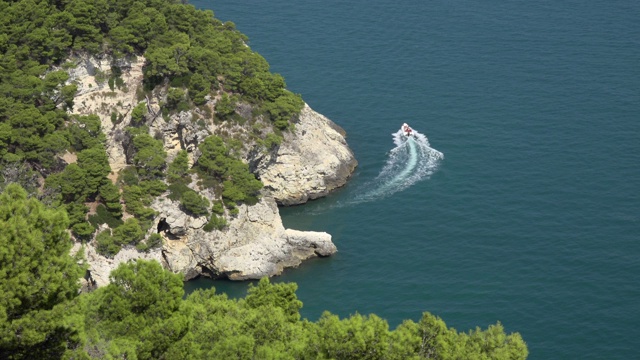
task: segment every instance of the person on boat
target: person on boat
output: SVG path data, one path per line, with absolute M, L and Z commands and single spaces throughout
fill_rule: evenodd
M 408 124 L 404 123 L 402 127 L 403 130 L 406 136 L 408 137 L 412 135 L 412 130 L 409 126 Z

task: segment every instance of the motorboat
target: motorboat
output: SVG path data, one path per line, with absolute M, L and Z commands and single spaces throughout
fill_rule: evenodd
M 403 135 L 408 138 L 414 136 L 415 136 L 413 130 L 407 123 L 403 123 L 403 124 L 401 128 Z

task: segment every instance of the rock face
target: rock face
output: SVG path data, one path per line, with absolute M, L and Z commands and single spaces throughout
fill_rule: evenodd
M 278 149 L 276 154 L 270 154 L 261 159 L 256 169 L 258 176 L 280 205 L 292 205 L 301 204 L 313 199 L 325 196 L 331 191 L 344 185 L 356 167 L 357 162 L 352 152 L 346 143 L 344 130 L 322 115 L 312 110 L 306 103 L 295 126 L 295 133 L 285 133 L 285 139 Z
M 155 249 L 145 253 L 138 252 L 135 247 L 129 246 L 124 247 L 111 259 L 105 257 L 97 253 L 95 247 L 90 243 L 84 246 L 84 252 L 92 284 L 86 284 L 89 286 L 95 286 L 99 287 L 108 285 L 110 272 L 121 264 L 137 259 L 162 261 L 162 253 L 161 249 Z M 75 244 L 72 253 L 77 252 L 80 248 L 80 244 Z M 98 232 L 102 230 L 101 228 Z
M 304 232 L 284 228 L 275 201 L 272 197 L 266 196 L 253 206 L 240 205 L 238 216 L 230 220 L 227 229 L 220 231 L 205 232 L 202 228 L 204 223 L 202 218 L 194 218 L 183 213 L 179 208 L 179 204 L 166 199 L 154 202 L 151 206 L 158 211 L 170 227 L 165 235 L 167 239 L 163 251 L 165 266 L 175 272 L 184 273 L 186 280 L 201 274 L 215 278 L 224 277 L 234 280 L 254 279 L 281 274 L 284 268 L 298 266 L 303 260 L 316 256 L 329 256 L 337 251 L 329 234 L 322 232 Z
M 85 55 L 72 59 L 78 66 L 69 70 L 69 81 L 77 83 L 78 91 L 74 100 L 74 114 L 84 115 L 95 114 L 101 118 L 102 131 L 107 135 L 107 150 L 112 171 L 116 173 L 127 165 L 125 156 L 120 139 L 130 119 L 130 113 L 137 104 L 136 90 L 142 86 L 143 75 L 142 70 L 145 60 L 144 56 L 131 59 L 123 59 L 117 64 L 122 71 L 121 77 L 126 87 L 110 89 L 107 79 L 97 81 L 97 74 L 110 74 L 112 62 L 107 58 L 103 59 Z M 122 116 L 127 121 L 122 121 L 117 124 L 113 123 L 111 119 L 113 113 L 118 117 Z
M 90 242 L 85 248 L 91 283 L 98 286 L 107 285 L 110 272 L 121 263 L 136 259 L 156 259 L 173 272 L 182 273 L 186 280 L 202 275 L 215 278 L 224 277 L 234 280 L 255 279 L 279 274 L 287 267 L 297 267 L 303 260 L 316 256 L 329 256 L 337 251 L 329 234 L 322 232 L 304 232 L 284 228 L 276 204 L 289 205 L 299 204 L 325 195 L 346 183 L 357 163 L 345 140 L 343 130 L 325 117 L 317 113 L 305 104 L 293 131 L 285 133 L 283 142 L 275 149 L 266 151 L 255 144 L 245 144 L 244 153 L 252 169 L 265 185 L 261 200 L 253 206 L 241 205 L 237 216 L 227 218 L 227 227 L 221 231 L 206 232 L 202 229 L 207 222 L 205 217 L 195 218 L 182 211 L 178 203 L 162 196 L 153 202 L 152 208 L 158 212 L 156 223 L 163 217 L 170 229 L 163 231 L 163 248 L 142 254 L 132 247 L 124 247 L 112 260 L 101 256 Z M 105 75 L 109 75 L 112 65 L 109 60 L 88 56 L 79 56 L 73 59 L 78 66 L 69 70 L 70 80 L 79 85 L 74 108 L 74 114 L 98 114 L 107 140 L 107 151 L 112 172 L 110 178 L 115 182 L 118 171 L 129 165 L 127 157 L 124 130 L 130 123 L 132 110 L 139 102 L 146 102 L 148 111 L 146 123 L 152 136 L 162 139 L 169 163 L 182 148 L 188 151 L 190 165 L 196 160 L 199 151 L 196 146 L 208 136 L 220 132 L 240 134 L 248 132 L 241 125 L 219 125 L 203 120 L 203 113 L 195 114 L 191 111 L 184 111 L 164 119 L 161 115 L 162 91 L 142 99 L 137 95 L 142 85 L 142 68 L 146 59 L 141 57 L 122 60 L 117 65 L 122 70 L 120 87 L 107 86 Z M 199 191 L 195 182 L 189 185 L 210 200 L 215 200 L 211 191 Z M 250 104 L 241 104 L 237 111 L 251 115 Z M 215 98 L 206 105 L 213 111 Z

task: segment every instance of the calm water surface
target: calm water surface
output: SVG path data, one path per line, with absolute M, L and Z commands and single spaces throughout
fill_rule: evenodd
M 208 1 L 191 1 L 196 7 L 213 9 L 218 19 L 233 21 L 250 39 L 250 46 L 269 60 L 273 71 L 283 74 L 290 89 L 301 94 L 311 106 L 345 128 L 360 166 L 348 186 L 325 199 L 303 206 L 281 209 L 286 227 L 330 232 L 340 252 L 330 258 L 312 260 L 276 279 L 299 283 L 298 297 L 304 302 L 303 316 L 315 321 L 325 309 L 342 316 L 375 313 L 387 319 L 393 328 L 404 319 L 418 320 L 424 310 L 435 313 L 460 331 L 501 321 L 508 332 L 519 331 L 529 346 L 531 359 L 639 359 L 640 317 L 640 44 L 640 2 L 634 1 L 422 1 L 358 0 L 346 2 L 332 0 Z M 362 202 L 353 201 L 378 186 L 373 180 L 379 175 L 395 146 L 391 135 L 405 121 L 429 138 L 432 147 L 445 154 L 433 174 L 405 189 Z M 236 297 L 246 293 L 246 283 L 198 281 L 186 284 L 187 289 L 213 286 Z

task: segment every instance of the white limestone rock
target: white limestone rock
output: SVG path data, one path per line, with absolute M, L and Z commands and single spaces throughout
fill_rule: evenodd
M 142 254 L 132 247 L 124 247 L 112 260 L 97 254 L 93 245 L 87 245 L 85 252 L 91 278 L 98 287 L 108 284 L 109 273 L 121 263 L 140 258 L 158 260 L 165 268 L 184 275 L 185 281 L 200 275 L 215 277 L 227 277 L 234 280 L 253 279 L 280 274 L 284 268 L 297 266 L 305 259 L 316 256 L 329 256 L 337 251 L 328 233 L 298 231 L 284 228 L 276 203 L 287 205 L 299 204 L 325 195 L 346 183 L 357 163 L 344 138 L 344 131 L 328 119 L 305 105 L 296 124 L 294 132 L 285 132 L 285 139 L 275 151 L 265 154 L 258 150 L 258 145 L 248 140 L 242 152 L 266 187 L 262 199 L 254 206 L 240 205 L 238 216 L 228 219 L 228 227 L 222 231 L 205 232 L 203 228 L 207 221 L 204 217 L 196 218 L 184 213 L 177 202 L 166 198 L 156 199 L 151 206 L 159 213 L 156 223 L 164 216 L 170 228 L 163 234 L 163 248 Z M 110 179 L 115 182 L 118 171 L 127 166 L 126 150 L 123 145 L 124 130 L 130 123 L 130 112 L 139 102 L 135 91 L 142 86 L 144 57 L 121 60 L 117 65 L 121 67 L 124 86 L 112 91 L 105 82 L 97 84 L 95 76 L 99 71 L 108 73 L 112 67 L 108 57 L 79 56 L 73 59 L 79 66 L 69 70 L 70 80 L 78 85 L 78 92 L 75 99 L 74 114 L 98 114 L 107 140 L 107 151 L 112 172 Z M 197 147 L 208 135 L 222 131 L 243 134 L 247 130 L 238 125 L 221 128 L 209 121 L 204 127 L 193 121 L 194 116 L 191 110 L 175 114 L 166 121 L 159 114 L 163 93 L 159 93 L 145 99 L 149 112 L 146 121 L 152 135 L 161 134 L 169 163 L 182 148 L 188 151 L 190 165 L 196 160 L 199 152 Z M 123 116 L 122 122 L 115 124 L 110 120 L 113 112 Z M 194 189 L 211 200 L 214 195 L 191 184 Z M 250 115 L 251 106 L 240 109 Z
M 285 229 L 280 218 L 275 200 L 267 195 L 253 206 L 240 205 L 238 216 L 229 221 L 227 230 L 207 232 L 192 225 L 197 219 L 184 221 L 183 217 L 175 215 L 180 211 L 177 203 L 167 201 L 155 202 L 152 206 L 158 210 L 170 226 L 163 253 L 166 266 L 173 271 L 181 273 L 188 279 L 200 274 L 216 278 L 227 277 L 234 280 L 256 279 L 281 274 L 284 268 L 298 266 L 302 261 L 311 257 L 331 255 L 337 251 L 328 233 L 307 232 Z M 186 234 L 175 237 L 174 226 L 187 229 Z
M 143 75 L 142 70 L 145 60 L 142 56 L 136 58 L 120 60 L 117 64 L 122 70 L 123 87 L 110 89 L 106 81 L 101 83 L 97 82 L 95 76 L 99 70 L 108 75 L 111 71 L 111 61 L 107 57 L 101 58 L 85 55 L 69 59 L 78 65 L 68 70 L 70 77 L 68 83 L 74 82 L 79 88 L 74 100 L 73 114 L 84 115 L 95 114 L 100 117 L 102 130 L 107 138 L 107 151 L 111 168 L 114 174 L 126 166 L 126 158 L 121 139 L 124 129 L 130 124 L 130 112 L 139 102 L 136 95 L 136 90 L 142 86 Z M 111 120 L 111 113 L 124 116 L 123 121 L 115 125 Z
M 351 150 L 346 143 L 344 130 L 322 115 L 312 110 L 306 103 L 296 124 L 294 133 L 285 133 L 285 139 L 275 154 L 268 154 L 264 158 L 257 160 L 256 172 L 262 182 L 279 204 L 286 205 L 302 204 L 309 200 L 325 196 L 333 190 L 344 185 L 358 164 Z
M 108 258 L 98 254 L 93 244 L 89 243 L 84 245 L 84 254 L 87 261 L 89 276 L 93 281 L 93 285 L 99 287 L 109 285 L 109 276 L 112 270 L 116 269 L 121 264 L 138 259 L 147 260 L 155 260 L 162 263 L 162 253 L 161 249 L 153 249 L 148 252 L 138 252 L 133 246 L 125 246 L 112 258 Z M 76 244 L 72 252 L 78 252 L 80 245 Z

